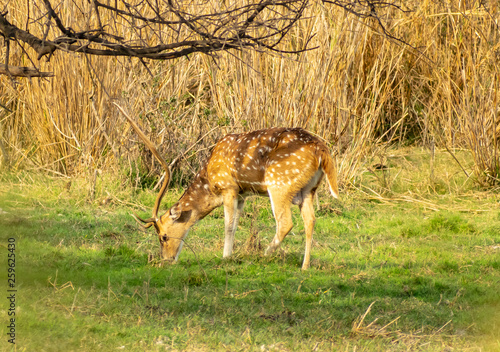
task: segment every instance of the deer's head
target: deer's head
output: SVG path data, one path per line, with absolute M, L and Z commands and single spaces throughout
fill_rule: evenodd
M 160 204 L 168 184 L 168 180 L 164 180 L 162 187 L 157 197 L 153 211 L 152 217 L 148 219 L 143 219 L 135 215 L 135 218 L 143 227 L 148 228 L 152 226 L 155 228 L 160 244 L 160 257 L 163 262 L 171 263 L 175 263 L 182 248 L 184 239 L 188 232 L 191 225 L 192 209 L 184 209 L 180 203 L 177 203 L 168 210 L 165 214 L 158 218 L 157 216 Z
M 131 119 L 128 115 L 119 105 L 115 103 L 118 108 L 124 115 L 136 132 L 160 163 L 165 171 L 165 177 L 159 193 L 158 193 L 152 213 L 152 217 L 148 219 L 143 219 L 134 214 L 134 218 L 145 228 L 154 227 L 158 236 L 160 244 L 160 254 L 162 261 L 169 262 L 175 262 L 182 248 L 184 238 L 189 230 L 191 223 L 189 223 L 191 209 L 183 209 L 179 203 L 176 204 L 158 219 L 158 213 L 161 201 L 168 187 L 170 179 L 170 169 L 168 165 L 158 152 L 153 144 L 142 131 L 133 119 Z

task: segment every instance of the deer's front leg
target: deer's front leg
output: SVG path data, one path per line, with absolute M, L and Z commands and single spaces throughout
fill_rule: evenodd
M 238 196 L 237 192 L 229 192 L 224 197 L 224 203 L 225 225 L 225 238 L 223 254 L 224 258 L 228 257 L 232 254 L 234 242 L 234 238 L 235 234 L 237 228 L 240 215 L 244 205 L 244 199 Z

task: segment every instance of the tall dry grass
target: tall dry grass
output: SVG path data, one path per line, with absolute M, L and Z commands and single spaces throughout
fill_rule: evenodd
M 483 6 L 479 1 L 443 2 L 426 0 L 405 2 L 414 11 L 408 14 L 389 9 L 383 16 L 389 32 L 416 47 L 411 47 L 381 35 L 377 23 L 357 18 L 333 6 L 311 3 L 304 19 L 290 34 L 284 49 L 294 49 L 312 33 L 316 35 L 310 45 L 319 48 L 299 55 L 281 56 L 252 51 L 221 53 L 217 59 L 201 55 L 165 62 L 150 62 L 147 69 L 134 60 L 80 56 L 58 52 L 49 63 L 41 62 L 42 70 L 55 72 L 56 77 L 43 80 L 22 81 L 14 85 L 5 77 L 0 77 L 0 103 L 11 110 L 0 109 L 0 128 L 2 140 L 13 168 L 38 169 L 65 175 L 106 168 L 117 167 L 138 178 L 145 171 L 159 168 L 141 145 L 111 101 L 116 101 L 136 117 L 170 162 L 180 156 L 176 173 L 178 181 L 189 178 L 208 153 L 211 145 L 223 134 L 273 126 L 301 126 L 326 139 L 338 155 L 340 178 L 343 184 L 350 184 L 362 167 L 366 156 L 381 151 L 385 143 L 436 142 L 438 147 L 471 149 L 475 162 L 473 174 L 479 182 L 489 185 L 500 182 L 500 170 L 498 150 L 499 126 L 500 34 L 498 5 L 494 0 Z M 59 8 L 66 25 L 78 29 L 85 17 L 76 15 L 73 2 L 62 2 Z M 12 1 L 7 5 L 11 20 L 24 29 L 27 2 Z M 10 48 L 15 51 L 10 64 L 30 65 L 20 48 Z M 84 9 L 89 5 L 83 1 L 78 5 Z

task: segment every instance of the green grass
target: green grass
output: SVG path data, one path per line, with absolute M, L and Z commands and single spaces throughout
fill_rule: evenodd
M 370 172 L 361 175 L 357 191 L 345 192 L 342 202 L 335 202 L 321 192 L 318 206 L 311 269 L 305 272 L 300 270 L 304 246 L 303 225 L 298 212 L 294 209 L 295 226 L 275 255 L 266 258 L 262 252 L 275 233 L 268 198 L 253 198 L 248 201 L 238 229 L 234 257 L 222 260 L 223 234 L 223 211 L 219 208 L 192 229 L 177 265 L 161 268 L 147 259 L 158 252 L 157 238 L 150 232 L 141 231 L 129 214 L 132 210 L 147 215 L 156 195 L 153 191 L 137 191 L 111 178 L 98 180 L 93 198 L 89 181 L 75 178 L 69 186 L 67 181 L 24 173 L 2 175 L 0 185 L 0 225 L 2 270 L 7 267 L 7 238 L 16 238 L 16 276 L 17 280 L 16 343 L 18 351 L 177 351 L 228 351 L 408 351 L 500 351 L 500 206 L 497 192 L 476 190 L 472 182 L 464 189 L 462 175 L 447 168 L 434 176 L 450 190 L 446 194 L 429 186 L 434 183 L 425 174 L 426 159 L 424 155 L 402 163 L 392 161 L 389 185 Z M 8 301 L 4 298 L 0 300 L 1 350 L 14 350 L 7 342 L 6 333 Z M 173 190 L 164 205 L 174 202 L 182 190 Z M 0 289 L 6 297 L 7 283 L 3 274 Z

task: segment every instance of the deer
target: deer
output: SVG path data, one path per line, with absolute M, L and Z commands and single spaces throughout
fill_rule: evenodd
M 223 251 L 223 259 L 232 256 L 235 234 L 246 197 L 253 194 L 266 195 L 270 198 L 271 207 L 276 223 L 276 232 L 274 238 L 265 251 L 266 256 L 273 253 L 293 227 L 291 205 L 298 205 L 304 222 L 306 240 L 302 269 L 307 270 L 310 265 L 310 254 L 313 243 L 313 232 L 315 221 L 313 202 L 316 191 L 325 174 L 332 197 L 339 198 L 335 162 L 324 142 L 309 132 L 301 128 L 289 128 L 279 127 L 257 130 L 249 132 L 228 134 L 215 144 L 208 159 L 179 199 L 172 207 L 158 218 L 158 212 L 170 178 L 170 172 L 167 164 L 153 145 L 132 119 L 125 114 L 132 126 L 165 170 L 165 177 L 153 207 L 151 219 L 143 219 L 135 215 L 136 220 L 145 228 L 154 227 L 160 243 L 160 255 L 162 262 L 176 263 L 190 228 L 218 207 L 223 206 L 225 219 L 225 235 Z

